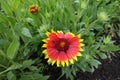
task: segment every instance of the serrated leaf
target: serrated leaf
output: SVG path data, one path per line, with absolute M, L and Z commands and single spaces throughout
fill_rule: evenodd
M 82 70 L 84 73 L 85 71 L 85 69 L 82 64 L 76 63 L 76 66 Z
M 13 59 L 16 55 L 20 44 L 18 39 L 16 37 L 9 46 L 7 50 L 7 56 L 11 59 Z
M 106 51 L 116 51 L 120 50 L 120 47 L 119 46 L 111 45 L 102 45 L 101 48 L 101 50 Z
M 32 36 L 28 28 L 22 28 L 22 34 L 27 37 L 32 38 Z
M 108 37 L 104 38 L 103 42 L 106 44 L 109 44 L 111 41 L 111 37 L 110 36 L 106 36 Z

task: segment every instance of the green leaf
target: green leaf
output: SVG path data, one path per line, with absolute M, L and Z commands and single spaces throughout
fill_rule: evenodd
M 0 11 L 0 22 L 6 22 L 8 20 L 6 16 L 2 13 Z
M 72 74 L 69 74 L 69 76 L 70 80 L 74 80 L 74 78 Z
M 88 63 L 89 62 L 84 62 L 80 63 L 76 63 L 76 66 L 82 70 L 84 73 L 86 71 L 90 72 L 94 72 L 94 68 L 91 68 Z
M 30 80 L 31 78 L 31 77 L 26 75 L 22 75 L 20 79 L 21 80 Z
M 3 39 L 0 39 L 0 46 L 4 46 L 4 45 L 7 41 Z
M 88 16 L 85 16 L 85 21 L 84 19 L 85 25 L 87 28 L 89 24 L 89 20 Z
M 7 50 L 7 56 L 11 59 L 13 59 L 16 55 L 20 44 L 18 39 L 16 37 L 9 46 Z
M 7 72 L 11 70 L 18 69 L 22 67 L 22 65 L 18 63 L 14 63 L 16 64 L 13 64 L 5 70 L 1 72 L 0 71 L 0 75 Z
M 8 1 L 4 0 L 0 0 L 0 3 L 2 3 L 1 6 L 5 12 L 6 13 L 11 16 L 12 16 L 12 10 L 9 4 L 8 5 Z M 9 1 L 9 3 L 10 3 L 10 2 Z
M 10 22 L 11 26 L 14 27 L 16 23 L 15 19 L 11 17 L 7 17 L 9 22 Z
M 106 51 L 116 51 L 120 50 L 120 47 L 119 46 L 111 45 L 102 45 L 101 48 L 101 50 Z
M 13 71 L 12 73 L 11 71 L 7 73 L 7 79 L 10 80 L 16 80 L 16 77 L 14 73 L 13 75 Z
M 26 68 L 31 66 L 34 62 L 31 60 L 25 60 L 23 63 L 23 68 Z
M 108 57 L 104 54 L 106 53 L 100 53 L 97 55 L 99 55 L 101 59 L 106 59 Z
M 32 36 L 28 28 L 22 28 L 22 34 L 27 37 L 32 38 Z
M 38 66 L 30 66 L 29 69 L 31 71 L 36 72 L 34 71 L 38 71 L 40 70 L 36 67 Z
M 28 17 L 27 19 L 26 17 L 26 21 L 29 23 L 30 23 L 34 24 L 34 20 L 33 19 Z
M 106 44 L 112 43 L 111 42 L 111 37 L 110 36 L 106 36 L 108 37 L 104 38 L 103 42 Z
M 26 74 L 21 75 L 21 76 L 20 80 L 48 80 L 49 76 L 42 76 L 44 75 L 37 73 L 29 72 Z
M 32 73 L 32 77 L 36 80 L 40 80 L 38 79 L 44 80 L 48 80 L 49 76 L 43 76 L 43 75 L 38 73 L 34 73 L 33 75 Z
M 98 67 L 98 65 L 102 63 L 100 62 L 99 61 L 94 59 L 90 59 L 90 62 L 89 60 L 90 65 L 95 66 L 97 69 Z

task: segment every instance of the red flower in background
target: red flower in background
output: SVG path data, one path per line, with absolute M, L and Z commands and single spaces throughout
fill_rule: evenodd
M 32 5 L 31 7 L 30 5 L 29 11 L 33 14 L 38 12 L 38 6 L 36 5 Z
M 74 64 L 74 60 L 78 61 L 77 60 L 77 56 L 81 56 L 83 55 L 79 52 L 84 50 L 80 47 L 85 45 L 82 43 L 83 39 L 80 39 L 80 35 L 75 36 L 74 34 L 70 33 L 70 32 L 65 34 L 61 31 L 56 32 L 54 31 L 50 32 L 48 32 L 45 34 L 49 37 L 48 38 L 43 40 L 43 42 L 45 42 L 42 47 L 47 48 L 42 52 L 45 53 L 45 59 L 49 58 L 48 59 L 48 62 L 52 64 L 52 66 L 55 62 L 56 63 L 58 68 L 61 64 L 64 68 L 65 64 L 67 66 L 70 64 Z

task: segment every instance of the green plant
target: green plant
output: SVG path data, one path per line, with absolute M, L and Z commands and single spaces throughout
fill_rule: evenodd
M 98 60 L 101 59 L 106 59 L 107 57 L 106 52 L 116 51 L 120 50 L 120 45 L 116 46 L 114 41 L 113 38 L 117 36 L 120 36 L 119 26 L 119 22 L 117 23 L 115 22 L 119 21 L 120 17 L 119 13 L 120 7 L 120 1 L 116 0 L 113 1 L 109 0 L 56 0 L 34 0 L 36 1 L 28 0 L 29 1 L 21 0 L 0 0 L 0 79 L 7 80 L 39 80 L 39 79 L 43 80 L 47 80 L 49 77 L 44 75 L 43 73 L 44 69 L 49 67 L 45 59 L 43 59 L 44 56 L 42 52 L 43 51 L 42 44 L 43 46 L 43 42 L 42 40 L 46 38 L 46 37 L 45 33 L 52 30 L 53 29 L 56 31 L 62 30 L 64 33 L 71 32 L 75 34 L 75 35 L 80 34 L 81 34 L 83 39 L 84 39 L 83 43 L 86 45 L 82 48 L 84 48 L 84 52 L 82 52 L 82 57 L 78 57 L 78 61 L 75 61 L 74 64 L 70 65 L 67 67 L 60 67 L 62 73 L 58 79 L 59 79 L 66 74 L 66 78 L 70 78 L 72 80 L 74 79 L 74 76 L 77 76 L 77 71 L 82 70 L 83 72 L 87 71 L 90 72 L 94 72 L 94 70 L 102 63 Z M 30 13 L 29 8 L 32 5 L 38 5 L 38 12 L 35 14 Z

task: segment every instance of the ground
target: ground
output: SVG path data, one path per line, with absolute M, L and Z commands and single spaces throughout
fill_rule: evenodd
M 100 60 L 102 64 L 98 66 L 100 67 L 94 71 L 96 72 L 90 73 L 86 72 L 78 71 L 77 76 L 73 79 L 76 80 L 120 80 L 120 52 L 115 52 L 113 53 L 108 53 L 111 55 L 108 55 L 108 58 L 104 60 Z M 50 69 L 45 71 L 46 74 L 50 74 L 51 75 L 49 79 L 50 80 L 57 80 L 57 79 L 61 73 L 60 74 L 60 69 L 58 68 L 54 69 L 56 68 L 52 68 Z M 64 77 L 60 79 L 63 80 L 68 80 L 64 78 L 66 77 Z
M 93 73 L 89 73 L 85 72 L 86 73 L 80 72 L 78 72 L 78 75 L 77 75 L 75 80 L 120 80 L 120 52 L 115 52 L 117 53 L 111 53 L 112 56 L 109 55 L 109 58 L 105 60 L 100 61 L 102 62 L 102 66 L 101 64 L 98 69 L 95 69 L 97 70 Z

